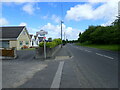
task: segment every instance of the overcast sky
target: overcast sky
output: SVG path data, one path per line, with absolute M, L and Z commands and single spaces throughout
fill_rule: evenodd
M 78 37 L 79 32 L 84 32 L 86 28 L 87 29 L 89 25 L 104 25 L 102 26 L 110 25 L 115 19 L 118 14 L 118 1 L 120 0 L 106 0 L 97 2 L 97 0 L 90 0 L 86 1 L 82 0 L 82 2 L 25 2 L 28 0 L 13 0 L 10 2 L 11 0 L 2 0 L 5 2 L 0 3 L 2 6 L 0 4 L 0 8 L 2 8 L 2 12 L 0 16 L 0 25 L 3 26 L 12 26 L 25 25 L 30 34 L 34 34 L 38 31 L 42 29 L 48 31 L 48 35 L 45 37 L 50 38 L 48 37 L 56 38 L 60 38 L 60 20 L 62 20 L 64 21 L 63 26 L 63 33 L 65 32 L 66 35 L 69 40 L 77 39 Z

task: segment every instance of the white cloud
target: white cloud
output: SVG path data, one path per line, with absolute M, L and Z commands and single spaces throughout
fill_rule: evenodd
M 43 15 L 45 16 L 41 16 L 42 19 L 48 19 L 48 15 Z
M 6 25 L 9 23 L 7 19 L 3 18 L 0 18 L 0 24 L 1 26 Z
M 107 3 L 107 0 L 101 0 L 105 2 L 100 6 L 95 9 L 93 3 L 96 4 L 100 3 L 96 1 L 99 1 L 97 0 L 89 0 L 89 3 L 77 5 L 73 7 L 70 8 L 70 10 L 68 10 L 66 16 L 64 17 L 68 20 L 72 20 L 79 21 L 84 19 L 89 20 L 93 19 L 94 20 L 103 19 L 107 21 L 108 23 L 108 21 L 113 21 L 114 17 L 117 16 L 118 12 L 118 0 L 109 0 Z M 112 17 L 112 20 L 111 19 Z
M 55 15 L 52 15 L 51 19 L 57 23 L 60 23 L 60 17 Z
M 34 10 L 35 10 L 33 6 L 33 4 L 29 3 L 25 5 L 24 5 L 22 9 L 24 9 L 22 10 L 31 15 L 34 14 Z
M 3 2 L 14 2 L 19 3 L 30 2 L 34 2 L 34 0 L 0 0 Z
M 61 29 L 60 25 L 54 25 L 50 23 L 49 23 L 45 25 L 40 29 L 46 30 L 44 31 L 48 31 L 48 35 L 46 35 L 48 38 L 51 37 L 54 39 L 55 38 L 60 38 L 61 36 Z M 68 38 L 69 39 L 74 40 L 72 39 L 77 39 L 78 38 L 78 34 L 80 31 L 76 29 L 74 29 L 71 27 L 66 27 L 66 25 L 62 24 L 63 28 L 63 40 L 64 38 L 64 31 L 65 33 Z
M 22 23 L 21 22 L 19 26 L 27 26 L 27 23 L 23 22 Z

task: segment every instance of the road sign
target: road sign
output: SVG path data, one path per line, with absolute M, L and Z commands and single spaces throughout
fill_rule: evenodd
M 45 37 L 43 37 L 44 41 L 44 56 L 46 60 L 46 43 L 45 39 L 46 39 L 45 35 L 49 33 L 48 32 L 43 30 L 41 30 L 35 33 L 38 35 L 43 36 Z
M 38 32 L 36 33 L 39 34 L 41 36 L 46 36 L 44 35 L 48 34 L 48 32 L 43 30 L 41 30 Z
M 46 37 L 42 37 L 45 39 L 46 39 Z

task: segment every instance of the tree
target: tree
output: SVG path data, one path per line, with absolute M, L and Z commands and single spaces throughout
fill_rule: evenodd
M 49 36 L 48 41 L 51 42 L 52 40 L 51 36 L 50 38 Z
M 81 31 L 79 34 L 78 42 L 80 42 Z

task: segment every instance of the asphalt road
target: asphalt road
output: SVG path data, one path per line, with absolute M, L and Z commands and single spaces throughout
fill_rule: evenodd
M 80 87 L 87 88 L 85 87 L 92 88 L 117 88 L 118 86 L 118 53 L 116 52 L 101 50 L 92 48 L 77 46 L 73 44 L 69 44 L 65 47 L 67 47 L 70 52 L 71 52 L 73 56 L 72 60 L 74 64 L 74 66 L 76 69 L 76 71 L 75 72 L 78 79 L 77 79 L 79 82 Z
M 13 87 L 14 88 L 52 88 L 56 87 L 61 88 L 118 88 L 118 53 L 116 52 L 102 50 L 91 48 L 84 47 L 73 45 L 75 44 L 68 44 L 64 46 L 63 47 L 57 54 L 56 52 L 56 57 L 57 58 L 44 61 L 36 60 L 33 58 L 35 54 L 35 51 L 20 51 L 18 52 L 19 56 L 18 59 L 14 60 L 7 60 L 3 61 L 3 86 L 9 88 Z M 24 52 L 24 56 L 23 54 Z

